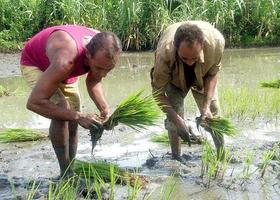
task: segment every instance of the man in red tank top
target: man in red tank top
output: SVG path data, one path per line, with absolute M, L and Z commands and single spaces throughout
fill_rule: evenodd
M 45 29 L 35 35 L 27 42 L 22 52 L 21 61 L 21 69 L 24 77 L 33 88 L 26 105 L 28 109 L 47 118 L 51 119 L 49 133 L 52 144 L 59 163 L 61 176 L 66 176 L 74 174 L 70 166 L 76 155 L 78 138 L 77 132 L 78 124 L 88 130 L 91 124 L 101 123 L 91 114 L 80 113 L 80 101 L 78 89 L 78 76 L 87 73 L 86 84 L 89 95 L 100 111 L 100 118 L 106 120 L 110 113 L 108 104 L 103 93 L 101 81 L 115 65 L 119 58 L 122 49 L 120 41 L 116 35 L 110 32 L 100 32 L 83 26 L 73 25 L 64 25 L 62 26 L 56 26 Z

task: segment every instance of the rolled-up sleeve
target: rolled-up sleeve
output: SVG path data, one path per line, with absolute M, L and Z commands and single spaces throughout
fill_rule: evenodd
M 225 41 L 223 37 L 221 36 L 218 41 L 216 45 L 217 45 L 216 48 L 214 57 L 215 59 L 214 63 L 215 63 L 209 70 L 207 74 L 212 75 L 216 75 L 220 70 L 222 66 L 222 63 L 221 63 L 224 51 Z
M 153 92 L 155 92 L 159 94 L 164 94 L 166 85 L 170 82 L 171 78 L 171 70 L 169 66 L 170 62 L 161 54 L 156 53 L 155 58 L 155 64 L 153 69 L 151 75 L 152 80 L 151 81 Z

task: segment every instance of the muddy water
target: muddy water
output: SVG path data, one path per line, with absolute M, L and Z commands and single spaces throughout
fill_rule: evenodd
M 149 139 L 152 134 L 163 132 L 163 126 L 161 122 L 158 127 L 152 127 L 147 131 L 138 133 L 123 126 L 118 127 L 113 133 L 104 134 L 101 144 L 97 146 L 94 152 L 94 158 L 90 156 L 90 145 L 86 130 L 80 128 L 80 142 L 78 152 L 78 159 L 90 160 L 97 158 L 107 159 L 129 168 L 138 167 L 142 173 L 151 177 L 150 191 L 160 187 L 168 175 L 179 171 L 179 178 L 174 178 L 176 182 L 175 193 L 172 199 L 278 199 L 280 191 L 279 185 L 280 180 L 276 178 L 279 173 L 279 166 L 270 167 L 268 175 L 263 181 L 256 176 L 251 179 L 244 189 L 238 183 L 234 183 L 228 190 L 226 186 L 214 182 L 207 189 L 200 177 L 200 164 L 201 146 L 194 145 L 190 148 L 183 146 L 183 152 L 191 156 L 188 165 L 184 166 L 177 162 L 170 160 L 170 156 L 165 153 L 171 150 L 169 146 L 154 144 Z M 267 48 L 265 49 L 226 50 L 223 62 L 223 69 L 220 74 L 219 86 L 236 87 L 244 86 L 250 88 L 258 87 L 259 80 L 268 80 L 280 78 L 280 48 Z M 8 127 L 28 127 L 40 129 L 46 132 L 50 121 L 25 109 L 25 103 L 30 90 L 20 75 L 18 67 L 19 54 L 0 54 L 0 84 L 8 88 L 11 92 L 16 94 L 8 97 L 0 98 L 0 129 Z M 49 141 L 18 144 L 0 144 L 0 174 L 27 178 L 48 177 L 55 176 L 58 172 L 58 167 Z M 153 63 L 153 52 L 145 53 L 124 53 L 117 67 L 103 81 L 105 94 L 112 109 L 129 93 L 144 87 L 149 93 L 150 87 L 149 71 Z M 239 137 L 232 139 L 226 137 L 226 143 L 228 147 L 233 149 L 232 153 L 239 156 L 241 160 L 245 160 L 245 151 L 253 150 L 256 154 L 252 167 L 256 167 L 260 160 L 260 156 L 268 143 L 279 140 L 280 128 L 278 124 L 259 123 L 242 131 Z M 79 84 L 82 100 L 82 107 L 84 111 L 96 111 L 95 107 L 87 95 L 86 88 L 84 84 L 84 77 L 82 77 Z M 242 169 L 244 163 L 230 165 L 228 172 L 229 175 L 234 168 L 234 176 L 238 176 Z M 154 166 L 150 167 L 143 165 L 152 155 L 156 157 L 157 161 Z M 230 182 L 232 176 L 227 176 L 223 184 Z M 159 192 L 155 192 L 152 197 L 156 199 L 160 196 Z M 0 198 L 3 191 L 0 186 Z M 190 117 L 194 117 L 197 113 L 193 113 Z

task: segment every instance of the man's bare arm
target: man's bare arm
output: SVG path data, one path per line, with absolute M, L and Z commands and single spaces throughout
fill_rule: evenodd
M 101 79 L 95 79 L 91 72 L 89 72 L 87 77 L 86 80 L 87 89 L 90 96 L 92 100 L 93 100 L 97 107 L 100 112 L 100 116 L 104 118 L 105 119 L 107 119 L 110 111 L 109 110 L 109 106 L 106 100 L 104 95 L 102 86 Z
M 209 75 L 205 78 L 204 83 L 204 98 L 203 102 L 202 113 L 201 114 L 204 119 L 204 117 L 208 117 L 212 118 L 212 115 L 210 110 L 210 106 L 212 99 L 213 99 L 216 87 L 218 78 L 218 74 L 214 74 L 216 75 Z
M 46 47 L 46 53 L 50 61 L 50 65 L 45 72 L 43 72 L 40 78 L 33 89 L 27 103 L 27 108 L 39 114 L 48 118 L 62 120 L 74 120 L 78 118 L 77 113 L 65 109 L 57 105 L 50 101 L 51 96 L 55 93 L 59 85 L 62 81 L 66 79 L 73 69 L 74 65 L 75 58 L 77 54 L 76 46 L 73 40 L 66 32 L 61 31 L 57 31 L 52 34 L 48 40 Z

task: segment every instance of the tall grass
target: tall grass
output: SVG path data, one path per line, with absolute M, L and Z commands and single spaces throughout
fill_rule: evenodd
M 29 37 L 43 28 L 53 25 L 74 23 L 86 25 L 101 30 L 109 30 L 114 32 L 121 38 L 125 50 L 139 50 L 155 48 L 158 38 L 167 25 L 175 22 L 189 20 L 204 20 L 208 21 L 217 27 L 224 35 L 226 39 L 226 44 L 231 47 L 235 46 L 262 45 L 278 45 L 280 40 L 280 18 L 279 14 L 280 6 L 280 1 L 272 0 L 258 0 L 254 1 L 244 0 L 206 0 L 202 1 L 190 0 L 122 0 L 118 1 L 112 0 L 98 0 L 94 1 L 86 0 L 30 0 L 0 0 L 0 39 L 1 49 L 10 48 L 15 48 L 16 44 L 22 45 L 20 42 L 26 41 Z

